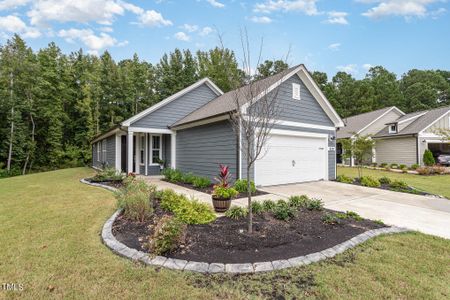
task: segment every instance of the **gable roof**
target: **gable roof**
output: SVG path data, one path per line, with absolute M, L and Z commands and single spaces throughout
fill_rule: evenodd
M 390 106 L 392 107 L 387 107 L 373 111 L 353 116 L 343 119 L 346 125 L 337 132 L 337 138 L 348 138 L 352 137 L 355 133 L 359 133 L 365 129 L 392 110 L 397 110 L 403 115 L 405 114 L 395 106 Z
M 411 135 L 418 134 L 425 130 L 429 127 L 435 122 L 446 114 L 450 112 L 450 106 L 442 107 L 426 111 L 415 112 L 410 114 L 409 113 L 396 121 L 406 120 L 411 118 L 416 117 L 411 123 L 397 133 L 389 133 L 388 128 L 384 128 L 373 137 L 397 136 L 406 135 Z
M 279 73 L 257 81 L 251 85 L 246 85 L 235 90 L 230 91 L 218 97 L 174 123 L 169 127 L 175 127 L 201 120 L 226 114 L 237 109 L 235 101 L 236 94 L 242 94 L 246 95 L 250 94 L 251 89 L 258 91 L 262 91 L 259 95 L 255 97 L 255 101 L 257 101 L 263 93 L 269 92 L 294 75 L 300 73 L 304 75 L 304 82 L 307 87 L 336 126 L 339 127 L 344 125 L 339 116 L 314 81 L 304 65 L 301 64 L 290 68 Z M 239 97 L 240 104 L 244 106 L 246 100 L 245 97 Z
M 204 78 L 176 93 L 161 101 L 139 113 L 126 120 L 121 123 L 122 126 L 129 126 L 140 119 L 175 100 L 202 85 L 205 84 L 215 93 L 219 96 L 223 94 L 223 91 L 218 87 L 208 78 Z

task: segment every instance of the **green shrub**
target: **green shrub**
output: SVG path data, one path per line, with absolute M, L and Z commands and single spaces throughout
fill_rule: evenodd
M 225 212 L 225 216 L 229 218 L 237 220 L 238 219 L 246 217 L 248 215 L 248 211 L 246 208 L 233 205 Z
M 371 167 L 377 167 L 377 163 L 375 162 L 374 161 L 371 165 L 373 166 Z
M 336 177 L 336 181 L 343 183 L 353 183 L 354 179 L 345 175 L 340 175 Z
M 183 238 L 184 238 L 186 230 L 186 226 L 183 222 L 176 218 L 172 216 L 164 215 L 159 221 L 155 228 L 153 235 L 149 239 L 149 248 L 152 253 L 156 255 L 161 255 L 176 249 Z
M 234 184 L 234 188 L 240 193 L 247 193 L 247 180 L 243 179 L 238 179 Z M 256 191 L 256 187 L 254 182 L 252 181 L 250 181 L 250 185 L 251 193 L 255 193 Z
M 395 181 L 391 182 L 390 187 L 394 189 L 404 189 L 408 188 L 408 184 L 406 182 L 398 180 L 393 180 Z
M 213 196 L 214 196 L 221 199 L 229 199 L 233 198 L 238 195 L 238 191 L 237 191 L 233 188 L 229 188 L 221 186 L 216 186 L 214 187 Z
M 399 169 L 407 169 L 407 165 L 403 164 L 400 164 L 399 167 Z
M 400 166 L 396 163 L 391 163 L 389 167 L 392 169 L 398 169 L 399 167 Z
M 317 210 L 319 211 L 323 209 L 323 203 L 321 199 L 317 199 L 313 198 L 314 199 L 307 199 L 309 200 L 305 202 L 305 208 L 309 210 Z
M 181 171 L 176 169 L 173 169 L 167 168 L 162 171 L 162 174 L 167 181 L 175 183 L 180 182 L 182 182 L 182 179 L 183 175 Z
M 270 200 L 264 200 L 262 204 L 263 205 L 264 211 L 272 211 L 273 209 L 276 205 L 276 203 L 274 201 Z
M 289 206 L 289 205 L 286 201 L 279 199 L 281 200 L 278 200 L 275 206 L 272 211 L 276 219 L 282 220 L 286 221 L 295 216 L 296 210 L 294 207 Z
M 209 178 L 203 177 L 195 177 L 195 179 L 193 181 L 193 186 L 197 188 L 206 188 L 210 186 L 211 184 L 211 180 Z
M 347 217 L 354 219 L 356 221 L 360 221 L 364 219 L 360 216 L 360 215 L 355 212 L 351 211 L 348 211 L 345 213 Z
M 383 225 L 384 227 L 385 223 L 381 220 L 376 220 L 373 222 L 379 225 Z
M 381 185 L 378 179 L 374 178 L 370 176 L 363 176 L 361 179 L 361 184 L 362 186 L 371 187 L 380 187 Z
M 387 168 L 388 166 L 388 164 L 386 163 L 381 163 L 380 166 L 382 168 Z
M 210 206 L 206 204 L 199 202 L 195 200 L 190 200 L 184 195 L 175 193 L 173 190 L 168 189 L 164 190 L 161 196 L 160 204 L 162 208 L 175 214 L 176 217 L 185 223 L 190 224 L 205 224 L 211 222 L 215 219 L 215 215 Z
M 412 165 L 411 165 L 410 169 L 412 170 L 416 170 L 421 166 L 418 164 L 414 164 Z
M 252 206 L 252 212 L 257 215 L 259 215 L 263 213 L 264 212 L 265 212 L 264 208 L 262 203 L 257 201 L 252 201 L 251 208 Z
M 196 177 L 193 173 L 189 172 L 189 173 L 182 174 L 181 178 L 181 182 L 185 183 L 186 184 L 193 184 L 194 181 Z
M 341 223 L 341 219 L 339 218 L 337 214 L 333 214 L 327 213 L 322 218 L 322 222 L 326 224 L 333 225 L 339 224 Z
M 153 212 L 153 201 L 155 197 L 156 191 L 156 186 L 150 186 L 142 180 L 134 180 L 129 182 L 115 193 L 118 208 L 123 209 L 123 214 L 126 218 L 130 220 L 142 222 L 148 220 L 152 216 Z
M 426 149 L 423 155 L 423 163 L 427 166 L 433 166 L 435 164 L 435 160 L 433 156 L 433 153 L 428 149 Z
M 380 184 L 389 184 L 391 183 L 391 179 L 388 177 L 384 176 L 380 178 L 379 179 Z
M 291 196 L 288 200 L 288 202 L 289 206 L 293 207 L 297 209 L 305 206 L 305 202 L 309 200 L 309 198 L 305 195 L 302 195 L 298 196 Z
M 115 168 L 107 167 L 102 170 L 98 171 L 98 172 L 92 179 L 91 177 L 91 181 L 96 182 L 115 181 L 123 181 L 125 177 L 122 173 L 118 171 Z

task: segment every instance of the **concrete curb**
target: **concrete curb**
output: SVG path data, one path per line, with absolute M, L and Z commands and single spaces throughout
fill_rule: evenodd
M 369 239 L 380 235 L 397 233 L 409 231 L 409 229 L 392 226 L 378 229 L 369 230 L 356 236 L 351 239 L 327 249 L 306 255 L 292 258 L 265 262 L 230 264 L 188 261 L 160 256 L 152 256 L 147 253 L 130 248 L 118 241 L 112 234 L 112 225 L 121 212 L 120 208 L 107 220 L 103 227 L 101 236 L 104 244 L 117 254 L 135 261 L 139 261 L 147 265 L 159 267 L 163 267 L 175 270 L 190 271 L 200 273 L 228 273 L 237 274 L 248 273 L 265 272 L 295 267 L 309 264 L 330 258 L 347 250 L 353 248 Z M 91 185 L 105 188 L 109 190 L 116 191 L 116 189 L 111 187 L 95 183 L 91 183 L 82 179 L 81 182 Z

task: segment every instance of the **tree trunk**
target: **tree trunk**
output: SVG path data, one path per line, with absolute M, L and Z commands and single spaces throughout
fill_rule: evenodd
M 251 234 L 253 231 L 253 221 L 252 202 L 251 190 L 250 171 L 250 167 L 248 161 L 247 163 L 247 185 L 248 205 L 248 232 Z
M 10 135 L 9 150 L 8 154 L 7 167 L 8 173 L 11 169 L 12 151 L 13 146 L 14 134 L 14 112 L 13 93 L 13 83 L 14 85 L 13 79 L 13 75 L 14 74 L 10 73 L 10 99 L 12 107 L 11 108 L 11 118 Z
M 35 131 L 35 124 L 32 113 L 30 113 L 30 119 L 32 123 L 31 141 L 32 149 L 31 147 L 27 155 L 25 163 L 23 168 L 22 175 L 25 175 L 26 171 L 27 165 L 29 161 L 31 154 L 32 150 L 34 153 L 34 149 Z M 31 169 L 31 162 L 30 164 L 30 171 Z

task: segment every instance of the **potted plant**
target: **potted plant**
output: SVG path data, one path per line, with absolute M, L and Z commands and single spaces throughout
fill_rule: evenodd
M 219 165 L 220 172 L 217 178 L 214 179 L 219 183 L 214 186 L 214 189 L 212 195 L 212 199 L 214 208 L 216 212 L 224 212 L 229 209 L 231 203 L 231 199 L 239 193 L 235 189 L 230 187 L 229 182 L 231 177 L 228 166 Z
M 159 159 L 156 159 L 156 163 L 160 165 L 160 170 L 163 170 L 164 169 L 165 161 L 161 159 L 157 158 Z

